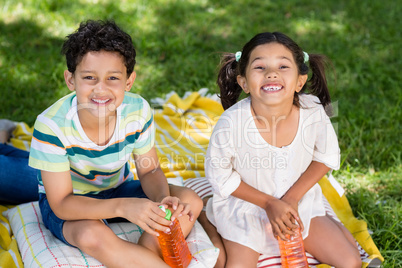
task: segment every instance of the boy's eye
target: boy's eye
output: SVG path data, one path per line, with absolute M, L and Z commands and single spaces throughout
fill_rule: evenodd
M 111 80 L 118 80 L 118 78 L 113 76 L 113 77 L 108 78 Z
M 92 76 L 86 76 L 84 77 L 83 78 L 83 79 L 88 80 L 92 80 L 95 78 Z

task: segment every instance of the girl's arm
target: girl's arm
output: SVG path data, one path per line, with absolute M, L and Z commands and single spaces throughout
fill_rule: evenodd
M 292 218 L 296 219 L 300 226 L 303 227 L 301 220 L 299 219 L 298 212 L 290 205 L 285 202 L 278 199 L 272 196 L 268 195 L 241 181 L 239 186 L 232 194 L 233 196 L 254 204 L 262 208 L 266 211 L 268 217 L 271 223 L 274 235 L 279 237 L 284 240 L 287 240 L 285 233 L 290 235 L 295 234 L 290 230 L 298 227 L 291 221 L 291 217 Z
M 281 199 L 291 205 L 295 209 L 297 209 L 298 203 L 308 190 L 316 184 L 316 183 L 331 169 L 324 164 L 316 161 L 312 161 L 308 168 L 306 170 L 301 176 L 295 183 L 285 194 Z

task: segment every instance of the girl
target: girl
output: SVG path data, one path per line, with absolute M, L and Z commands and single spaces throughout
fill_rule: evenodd
M 306 251 L 313 255 L 321 262 L 337 267 L 361 267 L 360 255 L 353 237 L 346 228 L 325 214 L 321 189 L 317 183 L 330 169 L 339 169 L 340 155 L 336 134 L 324 109 L 331 103 L 324 71 L 324 56 L 304 53 L 295 42 L 285 35 L 277 32 L 271 33 L 267 32 L 256 35 L 244 46 L 243 51 L 235 54 L 226 54 L 223 58 L 218 78 L 222 103 L 225 110 L 214 129 L 207 152 L 206 165 L 206 175 L 214 190 L 213 198 L 207 203 L 207 216 L 222 237 L 227 256 L 226 267 L 256 267 L 260 254 L 279 255 L 277 236 L 284 240 L 286 234 L 294 235 L 294 228 L 301 227 Z M 241 101 L 237 102 L 242 91 L 250 95 Z M 307 82 L 309 66 L 312 72 L 311 79 Z M 309 94 L 303 93 L 308 90 Z

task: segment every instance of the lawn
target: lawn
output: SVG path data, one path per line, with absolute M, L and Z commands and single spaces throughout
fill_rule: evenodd
M 80 22 L 89 19 L 113 19 L 132 36 L 138 54 L 136 70 L 137 77 L 133 90 L 149 100 L 154 97 L 160 97 L 173 90 L 181 94 L 187 91 L 195 91 L 205 87 L 212 92 L 217 92 L 216 75 L 220 52 L 234 52 L 241 49 L 245 42 L 257 33 L 265 31 L 281 31 L 293 38 L 308 53 L 323 53 L 331 59 L 335 70 L 329 77 L 332 98 L 336 111 L 332 120 L 337 131 L 342 152 L 342 167 L 334 175 L 346 189 L 349 200 L 356 216 L 366 221 L 376 244 L 385 258 L 384 267 L 402 267 L 401 192 L 401 108 L 402 104 L 401 75 L 401 24 L 402 4 L 392 0 L 308 0 L 266 1 L 244 0 L 139 0 L 135 1 L 91 0 L 0 0 L 0 117 L 33 124 L 36 116 L 55 101 L 69 92 L 64 83 L 63 74 L 65 62 L 59 51 L 65 36 L 75 30 Z

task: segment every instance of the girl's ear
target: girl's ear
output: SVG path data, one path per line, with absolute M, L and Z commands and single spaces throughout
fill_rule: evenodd
M 246 78 L 240 75 L 238 75 L 237 78 L 237 82 L 246 94 L 250 93 L 249 92 L 248 87 L 247 89 L 247 85 Z
M 75 91 L 74 79 L 74 75 L 70 72 L 67 70 L 65 70 L 64 73 L 64 77 L 66 84 L 70 91 Z
M 303 75 L 299 75 L 298 80 L 298 82 L 296 92 L 300 92 L 300 91 L 303 87 L 305 84 L 307 80 L 308 76 L 307 74 Z
M 136 72 L 134 70 L 130 75 L 126 82 L 126 87 L 125 91 L 130 91 L 131 88 L 135 80 L 136 76 Z

